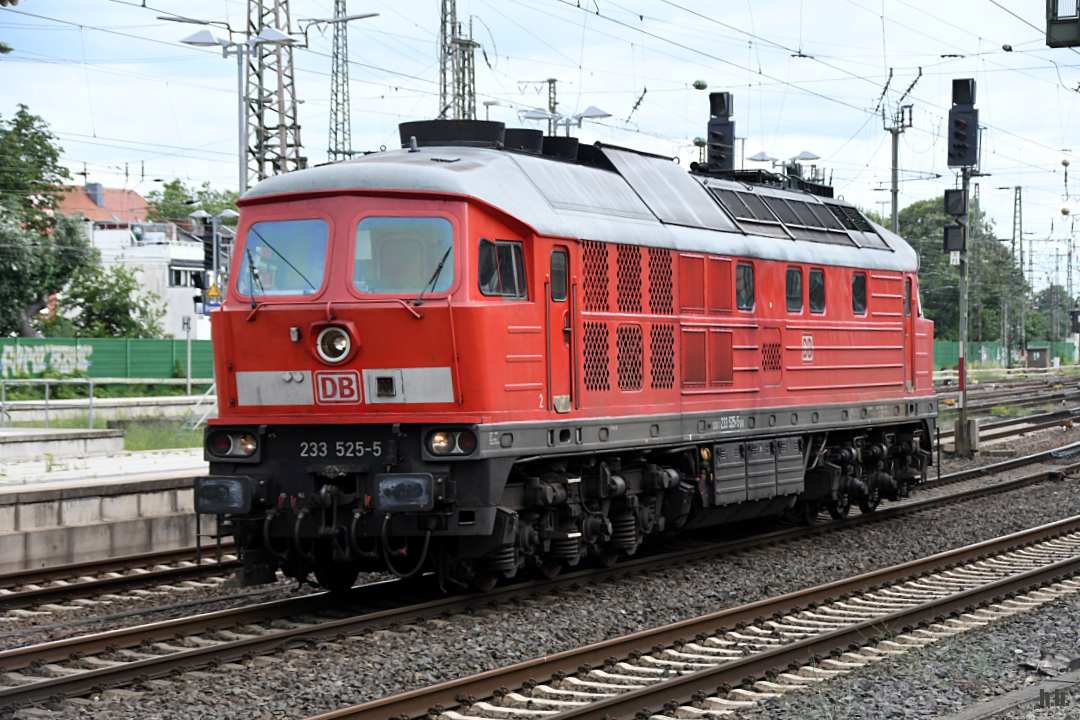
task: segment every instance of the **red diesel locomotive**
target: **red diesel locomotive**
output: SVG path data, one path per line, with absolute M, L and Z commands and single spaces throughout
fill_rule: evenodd
M 226 298 L 212 320 L 220 413 L 205 435 L 210 474 L 196 482 L 199 511 L 222 514 L 242 553 L 245 583 L 268 581 L 277 570 L 336 589 L 351 584 L 360 569 L 388 569 L 401 577 L 432 569 L 443 579 L 484 587 L 529 567 L 550 575 L 589 556 L 608 563 L 635 552 L 649 536 L 783 512 L 810 522 L 822 508 L 842 517 L 854 502 L 866 513 L 925 479 L 937 406 L 932 387 L 932 322 L 922 316 L 917 289 L 917 256 L 909 245 L 821 187 L 795 177 L 682 168 L 668 158 L 488 123 L 435 121 L 402 124 L 402 149 L 273 177 L 244 195 Z

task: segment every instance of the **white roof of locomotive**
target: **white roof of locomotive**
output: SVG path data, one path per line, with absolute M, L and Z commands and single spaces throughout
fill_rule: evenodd
M 620 173 L 582 164 L 527 154 L 487 148 L 453 146 L 449 147 L 422 147 L 417 151 L 393 150 L 271 177 L 245 193 L 244 200 L 266 199 L 272 196 L 310 192 L 372 190 L 424 191 L 477 198 L 505 212 L 545 236 L 635 244 L 676 250 L 797 262 L 911 272 L 918 270 L 918 257 L 912 247 L 900 237 L 874 223 L 875 232 L 888 244 L 890 250 L 851 247 L 837 244 L 746 234 L 723 216 L 730 227 L 722 230 L 662 223 Z M 815 196 L 768 188 L 766 193 L 817 203 Z M 733 189 L 746 190 L 740 182 L 721 182 Z

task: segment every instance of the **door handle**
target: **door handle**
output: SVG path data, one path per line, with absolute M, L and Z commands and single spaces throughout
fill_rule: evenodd
M 568 340 L 572 333 L 572 326 L 570 321 L 570 317 L 569 313 L 564 313 L 564 321 L 562 331 Z

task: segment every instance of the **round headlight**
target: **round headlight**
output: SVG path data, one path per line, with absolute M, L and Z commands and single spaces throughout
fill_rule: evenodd
M 219 456 L 227 456 L 231 452 L 233 445 L 232 439 L 227 433 L 221 432 L 211 434 L 207 441 L 207 448 L 210 453 Z
M 438 455 L 442 455 L 449 454 L 454 449 L 454 438 L 453 434 L 443 431 L 438 431 L 431 434 L 429 438 L 429 448 L 432 453 Z
M 335 326 L 324 328 L 319 334 L 316 341 L 316 348 L 321 360 L 331 364 L 343 361 L 348 355 L 351 348 L 351 340 L 347 332 L 342 328 Z
M 246 457 L 254 454 L 258 446 L 257 439 L 252 435 L 248 433 L 244 433 L 237 436 L 234 443 L 234 449 L 235 453 Z
M 465 430 L 457 433 L 457 443 L 456 448 L 459 453 L 468 455 L 476 449 L 477 442 L 476 437 L 470 430 Z

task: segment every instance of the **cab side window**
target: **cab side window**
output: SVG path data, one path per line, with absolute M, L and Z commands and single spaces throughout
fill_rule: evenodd
M 825 278 L 823 269 L 811 269 L 809 273 L 809 308 L 812 313 L 820 314 L 825 312 L 826 306 Z
M 483 295 L 519 299 L 526 299 L 528 295 L 525 275 L 522 243 L 518 241 L 492 241 L 482 238 L 479 245 L 478 270 L 479 289 Z
M 739 310 L 753 310 L 755 304 L 754 291 L 754 281 L 753 266 L 748 263 L 738 263 L 736 271 L 736 305 Z
M 852 311 L 857 315 L 865 315 L 867 312 L 867 278 L 865 273 L 859 272 L 852 275 Z
M 786 307 L 788 312 L 797 313 L 801 313 L 803 308 L 803 303 L 802 272 L 801 268 L 795 268 L 791 267 L 787 269 L 786 278 Z

